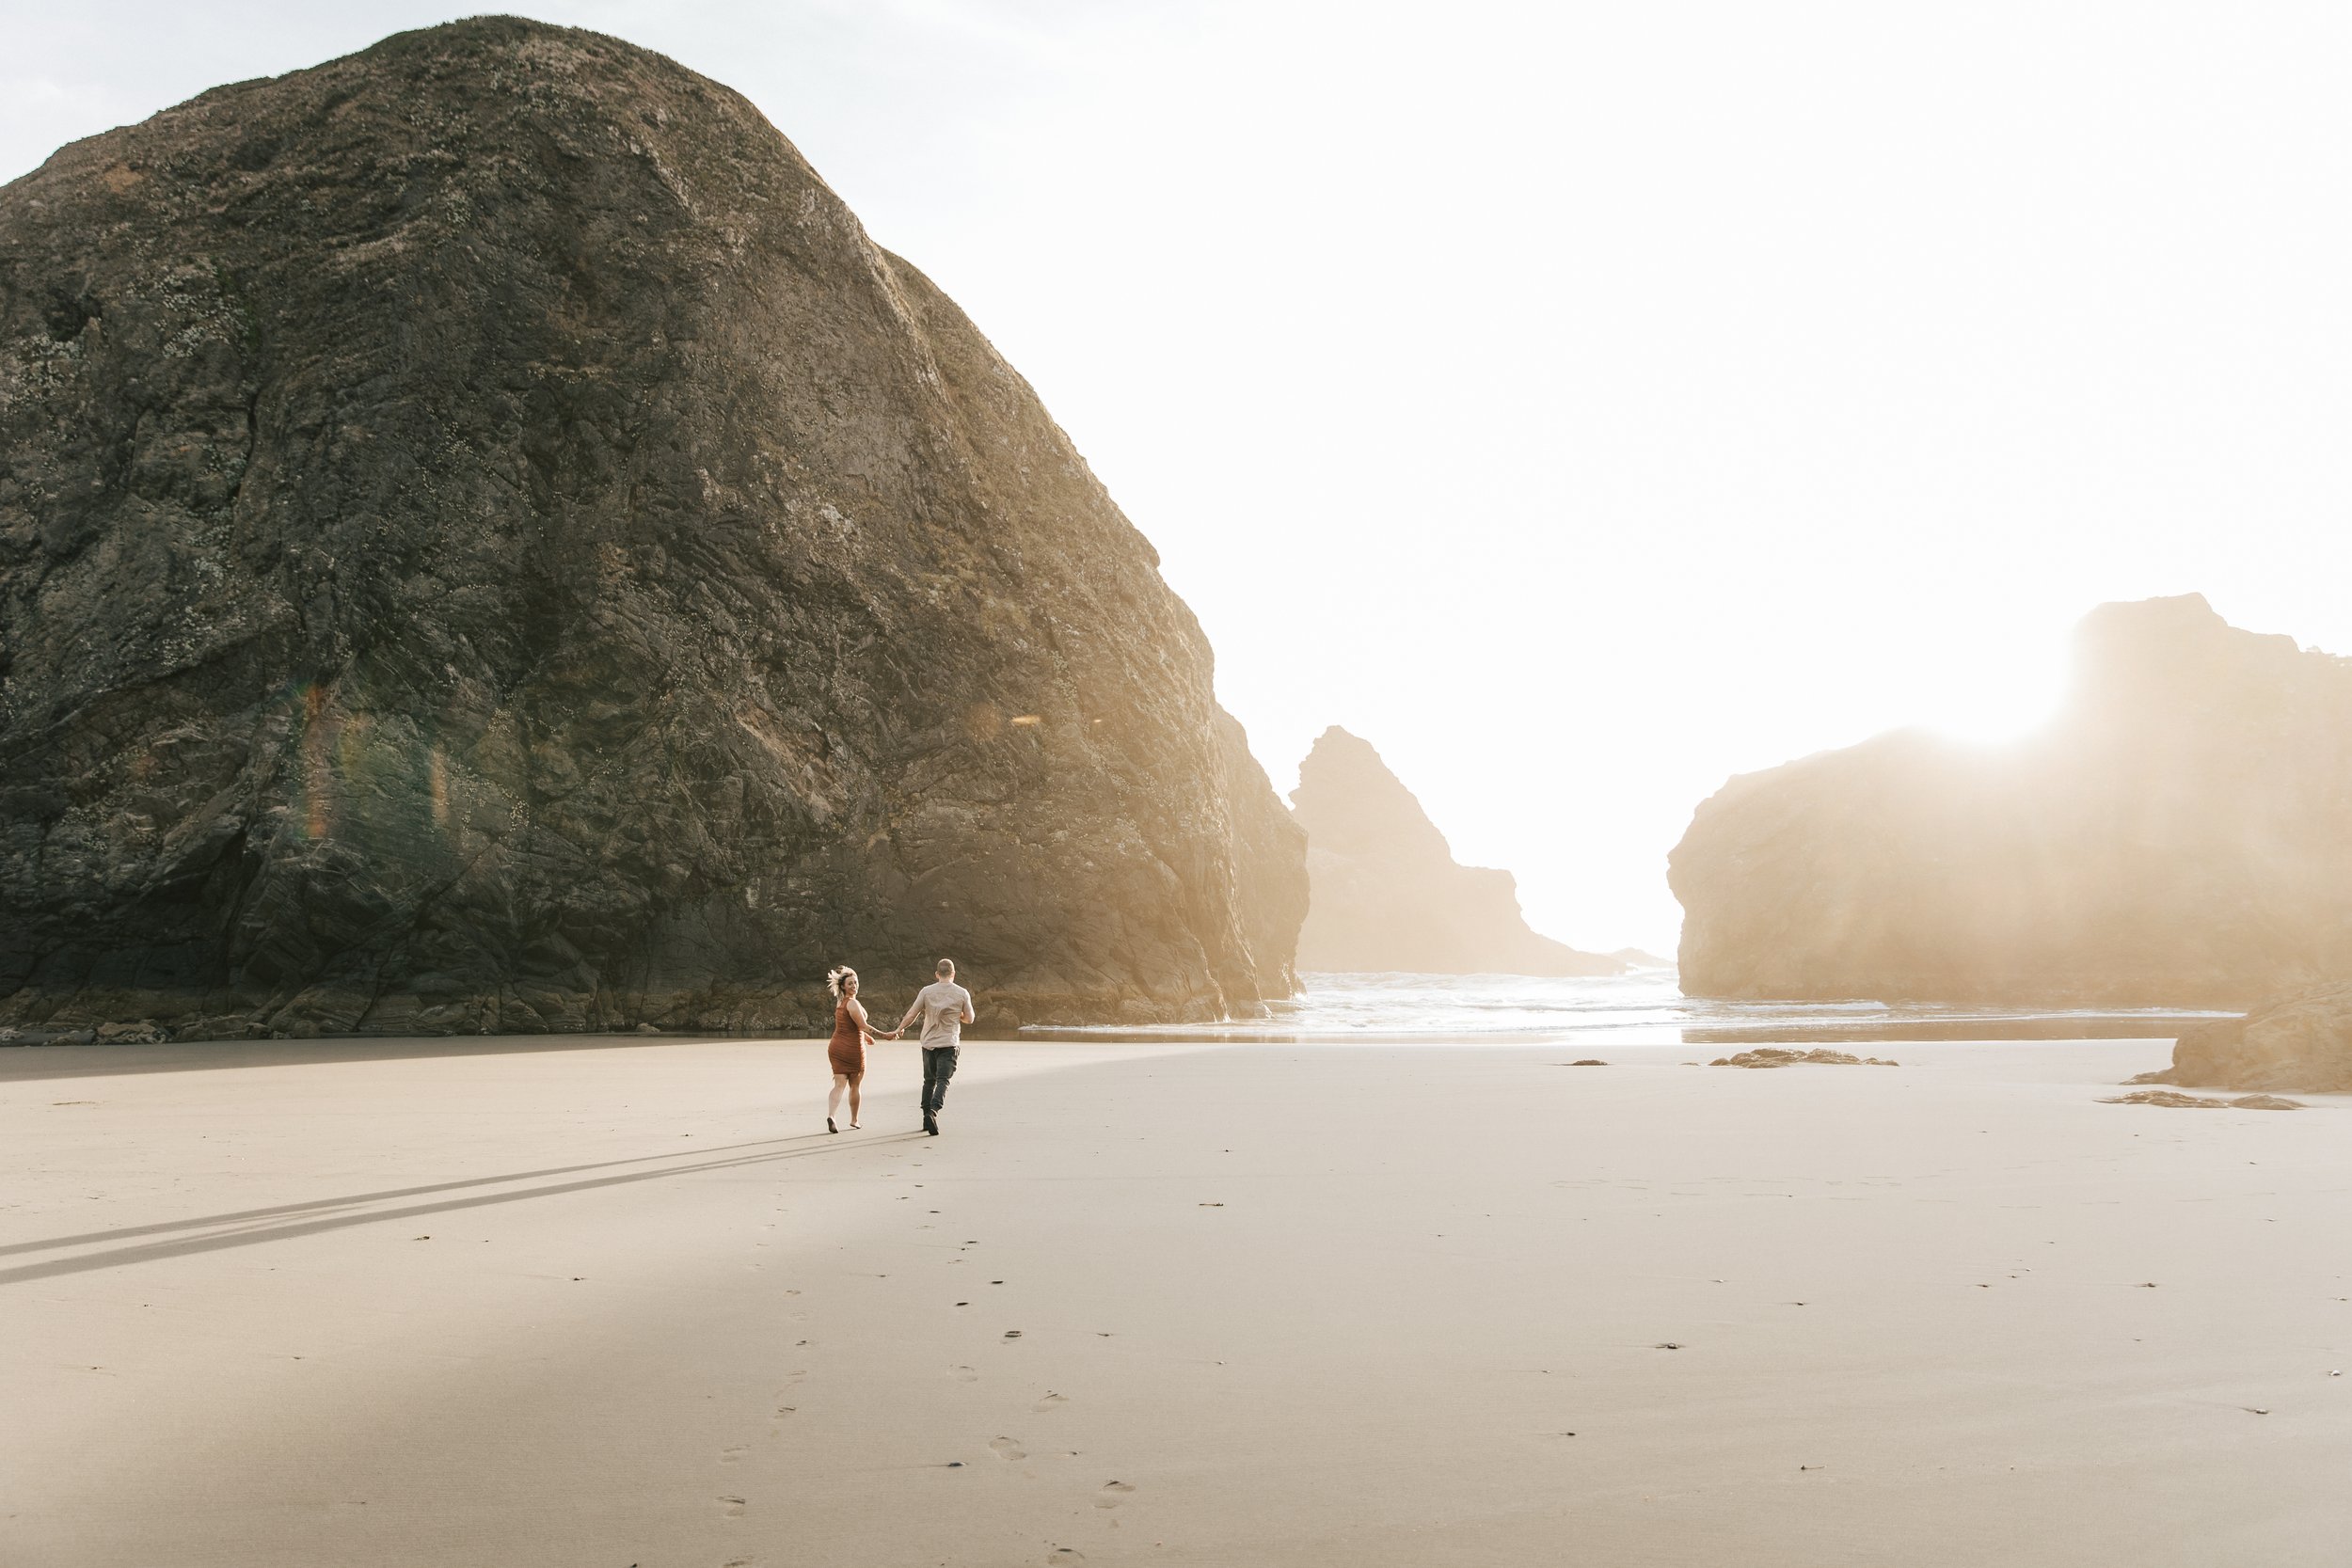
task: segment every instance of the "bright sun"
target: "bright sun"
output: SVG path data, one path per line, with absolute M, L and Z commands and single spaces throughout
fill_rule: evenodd
M 2065 694 L 2068 674 L 2065 657 L 2036 646 L 1970 651 L 1941 673 L 1942 677 L 1920 695 L 1918 722 L 1937 734 L 1974 744 L 1994 745 L 2018 740 L 2043 725 L 2057 711 Z

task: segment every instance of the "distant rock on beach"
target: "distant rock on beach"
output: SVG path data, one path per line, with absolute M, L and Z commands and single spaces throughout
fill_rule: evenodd
M 1583 952 L 1536 934 L 1526 925 L 1509 871 L 1459 866 L 1441 832 L 1368 742 L 1335 725 L 1321 736 L 1301 766 L 1299 786 L 1292 795 L 1295 820 L 1306 831 L 1311 902 L 1298 940 L 1297 965 L 1306 971 L 1595 975 L 1624 973 L 1629 966 L 1619 958 Z
M 2170 1090 L 2140 1090 L 2122 1096 L 2103 1099 L 2100 1103 L 2150 1105 L 2167 1108 L 2188 1108 L 2265 1110 L 2292 1110 L 2305 1108 L 2297 1101 L 2265 1094 L 2249 1095 L 2229 1100 L 2205 1098 L 2183 1094 Z
M 2256 1009 L 2244 1017 L 2198 1024 L 2185 1031 L 2175 1043 L 2172 1067 L 2134 1081 L 2184 1086 L 2305 1093 L 2352 1092 L 2352 982 L 2314 990 Z
M 1686 913 L 1678 963 L 1684 990 L 1699 996 L 2115 1006 L 2246 1006 L 2352 971 L 2352 661 L 2230 626 L 2198 595 L 2105 605 L 2080 624 L 2074 690 L 2062 713 L 2033 737 L 1994 749 L 1906 730 L 1733 780 L 1701 806 L 1670 860 L 1670 882 Z
M 1713 1059 L 1708 1066 L 1765 1069 L 1799 1065 L 1864 1065 L 1895 1066 L 1900 1065 L 1890 1059 L 1865 1057 L 1822 1047 L 1801 1051 L 1784 1048 L 1761 1047 Z
M 671 1028 L 797 1030 L 829 1022 L 823 969 L 849 960 L 889 1005 L 952 955 L 981 990 L 984 1023 L 1210 1018 L 1287 993 L 1305 883 L 1301 837 L 1213 694 L 1211 649 L 1155 558 L 1020 376 L 918 270 L 885 251 L 755 108 L 723 87 L 612 38 L 489 17 L 405 34 L 308 71 L 231 86 L 64 150 L 0 194 L 0 1022 L 152 1019 L 180 1036 Z

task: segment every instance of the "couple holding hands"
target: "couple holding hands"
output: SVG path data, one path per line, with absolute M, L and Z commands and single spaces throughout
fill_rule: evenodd
M 835 1118 L 846 1091 L 850 1129 L 858 1130 L 866 1044 L 878 1038 L 895 1039 L 920 1017 L 923 1069 L 922 1108 L 924 1132 L 935 1137 L 947 1084 L 956 1069 L 961 1026 L 976 1021 L 971 993 L 955 982 L 954 961 L 943 958 L 935 965 L 936 981 L 920 991 L 897 1027 L 885 1033 L 871 1029 L 865 1007 L 858 998 L 859 977 L 847 966 L 833 969 L 827 975 L 827 989 L 836 999 L 834 1028 L 827 1049 L 834 1078 L 826 1118 L 828 1133 L 840 1132 Z

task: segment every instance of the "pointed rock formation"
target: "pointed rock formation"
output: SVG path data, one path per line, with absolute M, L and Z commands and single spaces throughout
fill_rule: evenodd
M 1265 997 L 1288 997 L 1299 989 L 1296 961 L 1299 938 L 1310 906 L 1310 882 L 1306 861 L 1307 836 L 1277 793 L 1248 746 L 1243 725 L 1220 712 L 1219 726 L 1227 766 L 1225 787 L 1232 820 L 1235 888 L 1245 940 Z
M 1629 966 L 1616 958 L 1581 952 L 1534 933 L 1524 921 L 1510 872 L 1457 865 L 1442 834 L 1370 744 L 1335 725 L 1321 736 L 1301 766 L 1299 786 L 1292 795 L 1295 820 L 1306 830 L 1311 902 L 1298 940 L 1298 966 L 1303 971 L 1589 975 L 1621 974 Z
M 830 1021 L 820 974 L 848 960 L 889 1007 L 949 954 L 985 998 L 987 1022 L 1210 1017 L 1286 992 L 1302 849 L 1212 687 L 1210 649 L 1155 559 L 1021 378 L 921 273 L 881 249 L 787 141 L 742 98 L 655 55 L 595 34 L 494 17 L 406 34 L 309 71 L 219 88 L 143 122 L 70 146 L 0 195 L 0 1022 L 157 1018 L 183 1034 L 499 1031 L 624 1026 L 803 1029 Z
M 2352 661 L 2230 626 L 2198 595 L 2101 606 L 2081 624 L 2074 687 L 2064 711 L 2041 734 L 2008 748 L 1982 748 L 1904 731 L 1733 780 L 1702 806 L 1670 859 L 1670 883 L 1687 911 L 1679 958 L 1683 986 L 1694 995 L 2110 1006 L 2245 1006 L 2352 972 Z

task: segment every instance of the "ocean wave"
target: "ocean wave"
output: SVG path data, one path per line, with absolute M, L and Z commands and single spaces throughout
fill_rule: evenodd
M 1300 996 L 1272 1004 L 1266 1017 L 1206 1024 L 1026 1027 L 1025 1037 L 1051 1038 L 1137 1037 L 1232 1042 L 1502 1042 L 1588 1039 L 1629 1043 L 1719 1043 L 1742 1039 L 1856 1038 L 1910 1039 L 2165 1037 L 2188 1021 L 2225 1015 L 2169 1008 L 1963 1007 L 1855 1000 L 1819 1002 L 1730 1002 L 1684 996 L 1673 970 L 1646 970 L 1612 977 L 1544 977 L 1491 974 L 1309 974 Z

